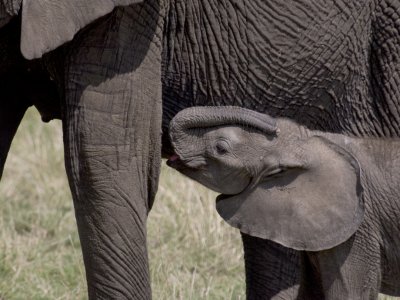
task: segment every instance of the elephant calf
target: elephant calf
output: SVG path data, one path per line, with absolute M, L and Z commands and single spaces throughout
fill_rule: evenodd
M 169 159 L 168 165 L 189 177 L 220 193 L 216 205 L 218 212 L 225 221 L 245 234 L 263 239 L 271 240 L 289 248 L 301 251 L 301 280 L 298 298 L 307 299 L 377 299 L 378 292 L 400 296 L 400 140 L 355 138 L 342 135 L 310 130 L 287 119 L 273 119 L 267 115 L 236 107 L 196 107 L 181 111 L 170 123 L 170 135 L 176 154 Z

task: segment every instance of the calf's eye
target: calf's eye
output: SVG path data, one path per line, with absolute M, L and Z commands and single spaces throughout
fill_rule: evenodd
M 229 147 L 228 143 L 225 141 L 218 141 L 215 146 L 216 153 L 220 155 L 223 155 L 229 152 L 229 150 L 228 152 Z

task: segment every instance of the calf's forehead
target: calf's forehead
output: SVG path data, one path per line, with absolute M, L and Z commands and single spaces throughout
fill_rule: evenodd
M 215 127 L 209 128 L 205 134 L 206 138 L 211 141 L 213 140 L 222 139 L 227 139 L 233 142 L 239 142 L 246 138 L 246 131 L 244 130 L 239 126 L 228 125 L 230 126 L 225 126 Z

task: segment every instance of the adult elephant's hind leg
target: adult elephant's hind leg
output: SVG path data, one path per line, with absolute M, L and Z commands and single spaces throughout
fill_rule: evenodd
M 87 275 L 89 295 L 89 299 L 147 299 L 151 297 L 146 241 L 146 219 L 156 191 L 160 164 L 161 132 L 160 28 L 160 12 L 156 1 L 146 1 L 142 4 L 117 9 L 111 14 L 81 34 L 72 44 L 70 54 L 67 60 L 66 87 L 66 100 L 63 119 L 67 172 L 74 200 L 75 211 Z
M 257 238 L 242 233 L 242 239 L 244 248 L 246 279 L 246 291 L 247 299 L 252 300 L 260 299 L 264 300 L 271 299 L 297 299 L 300 281 L 300 257 L 298 252 L 280 245 L 271 241 Z
M 18 80 L 18 75 L 6 75 L 0 78 L 0 89 L 2 96 L 0 99 L 0 179 L 1 179 L 5 163 L 13 138 L 24 115 L 27 109 L 30 105 L 27 101 L 27 99 L 21 99 L 19 91 L 22 87 L 17 85 L 22 85 L 21 80 Z
M 18 103 L 8 103 L 9 99 L 5 99 L 0 105 L 0 179 L 1 179 L 4 167 L 8 152 L 10 148 L 11 143 L 20 123 L 25 112 L 28 106 Z

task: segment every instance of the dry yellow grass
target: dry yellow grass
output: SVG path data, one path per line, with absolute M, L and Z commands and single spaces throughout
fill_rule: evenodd
M 39 299 L 86 299 L 86 287 L 84 271 L 70 193 L 68 187 L 63 164 L 63 148 L 60 122 L 53 121 L 48 125 L 40 122 L 38 114 L 33 110 L 29 110 L 14 141 L 0 188 L 0 300 Z M 163 167 L 158 195 L 148 223 L 148 237 L 150 264 L 154 299 L 244 299 L 244 275 L 241 244 L 238 232 L 228 227 L 216 214 L 214 200 L 215 194 L 184 178 L 172 170 Z

